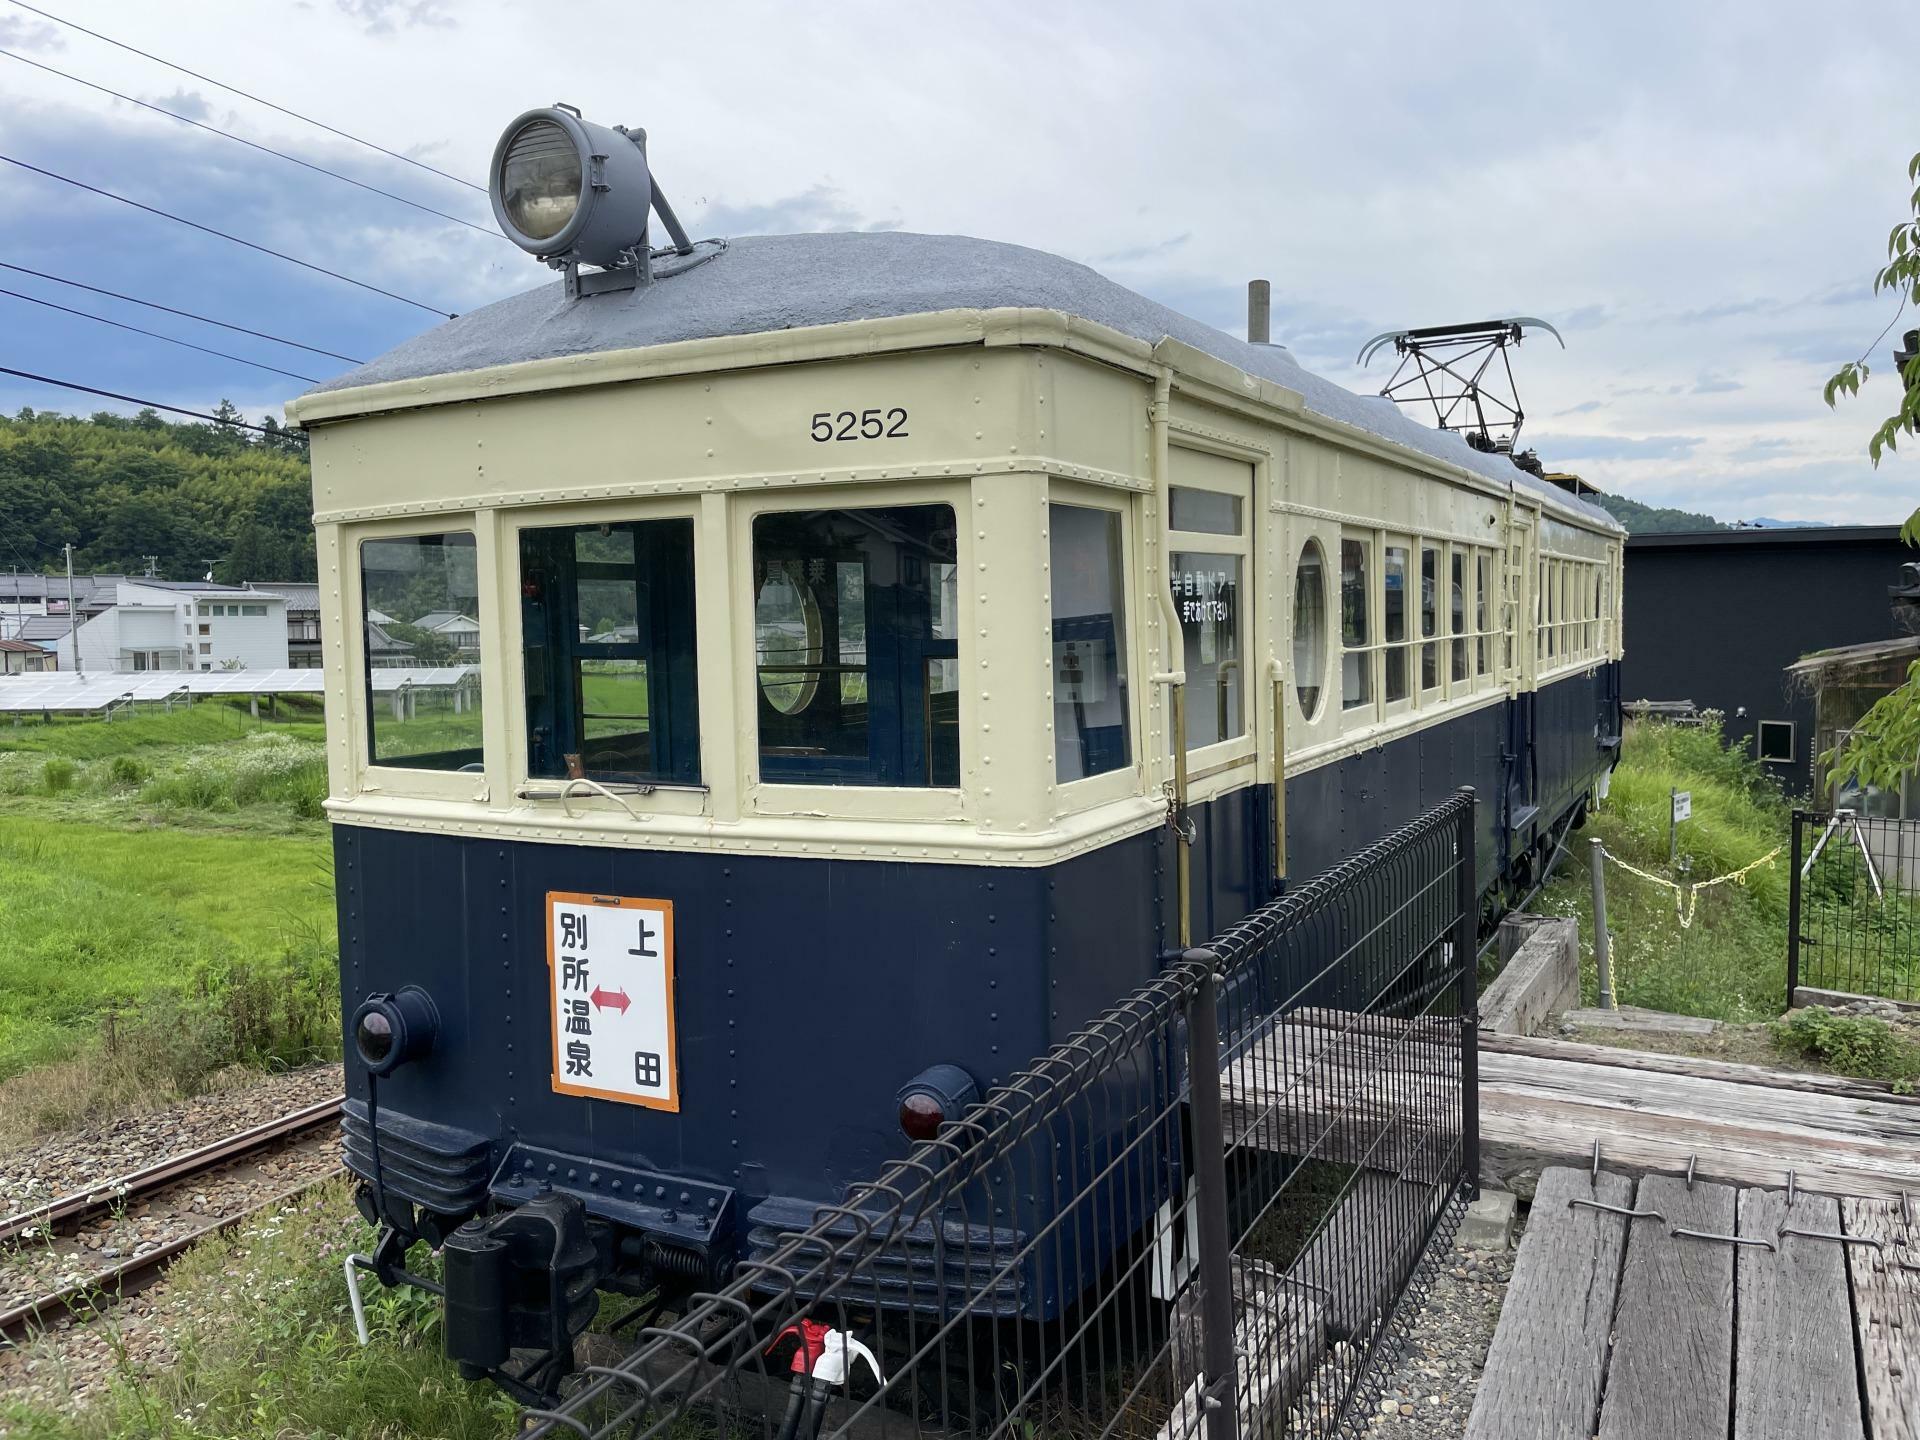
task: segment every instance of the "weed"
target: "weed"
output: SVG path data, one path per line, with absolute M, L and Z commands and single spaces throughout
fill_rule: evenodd
M 131 753 L 113 756 L 107 768 L 107 775 L 112 784 L 118 787 L 137 786 L 148 778 L 151 769 L 142 761 Z
M 48 794 L 57 794 L 72 788 L 78 769 L 73 761 L 64 757 L 56 756 L 46 759 L 41 768 L 42 786 Z
M 1869 1016 L 1840 1014 L 1818 1006 L 1798 1010 L 1774 1022 L 1770 1027 L 1776 1043 L 1790 1052 L 1820 1060 L 1839 1073 L 1906 1084 L 1908 1088 L 1920 1077 L 1920 1043 L 1904 1037 L 1885 1021 Z
M 321 1184 L 230 1239 L 214 1239 L 197 1246 L 169 1272 L 171 1364 L 141 1375 L 123 1346 L 107 1394 L 92 1403 L 45 1406 L 0 1404 L 0 1428 L 26 1440 L 101 1440 L 133 1433 L 159 1440 L 200 1440 L 204 1437 L 321 1435 L 488 1440 L 513 1434 L 518 1407 L 494 1387 L 465 1382 L 441 1352 L 437 1300 L 415 1291 L 370 1289 L 366 1305 L 371 1344 L 363 1349 L 355 1340 L 341 1268 L 346 1253 L 371 1248 L 373 1233 L 353 1210 L 345 1182 Z

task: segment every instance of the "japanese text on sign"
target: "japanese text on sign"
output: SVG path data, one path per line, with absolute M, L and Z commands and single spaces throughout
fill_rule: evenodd
M 552 984 L 554 1062 L 553 1089 L 562 1093 L 588 1095 L 669 1110 L 679 1110 L 674 1050 L 672 905 L 670 901 L 552 892 L 547 895 L 549 960 Z

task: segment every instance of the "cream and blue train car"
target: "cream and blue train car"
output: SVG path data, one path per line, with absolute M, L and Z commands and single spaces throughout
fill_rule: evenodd
M 1603 513 L 1492 456 L 1306 373 L 1282 347 L 1245 344 L 1057 257 L 1005 243 L 894 233 L 745 238 L 660 260 L 647 283 L 604 295 L 556 282 L 451 321 L 298 400 L 290 410 L 311 436 L 325 641 L 330 797 L 348 1041 L 346 1158 L 391 1232 L 376 1262 L 390 1280 L 415 1236 L 449 1246 L 449 1331 L 474 1374 L 538 1347 L 544 1294 L 577 1321 L 592 1289 L 710 1282 L 1155 971 L 1183 929 L 1170 789 L 1184 770 L 1196 940 L 1468 784 L 1481 796 L 1481 887 L 1492 903 L 1589 800 L 1617 746 L 1621 530 Z M 381 667 L 468 666 L 465 687 L 437 694 L 379 687 Z M 517 1372 L 535 1394 L 566 1360 Z M 1035 1315 L 1061 1295 L 1017 1297 Z

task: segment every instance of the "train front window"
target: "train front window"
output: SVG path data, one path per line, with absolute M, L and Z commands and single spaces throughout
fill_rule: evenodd
M 519 537 L 529 775 L 544 778 L 582 778 L 606 782 L 699 784 L 700 778 L 694 617 L 693 522 L 688 518 L 522 529 Z
M 455 532 L 364 540 L 360 548 L 369 764 L 441 771 L 479 770 L 482 760 L 482 741 L 477 556 L 473 534 Z
M 753 524 L 753 610 L 761 778 L 773 782 L 955 787 L 959 784 L 958 571 L 954 511 L 944 504 L 764 513 Z

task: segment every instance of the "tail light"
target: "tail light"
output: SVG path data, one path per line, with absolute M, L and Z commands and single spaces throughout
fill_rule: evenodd
M 928 1068 L 902 1088 L 897 1096 L 899 1125 L 904 1135 L 915 1142 L 934 1139 L 942 1125 L 957 1119 L 980 1100 L 978 1090 L 970 1075 L 956 1065 L 940 1064 Z

